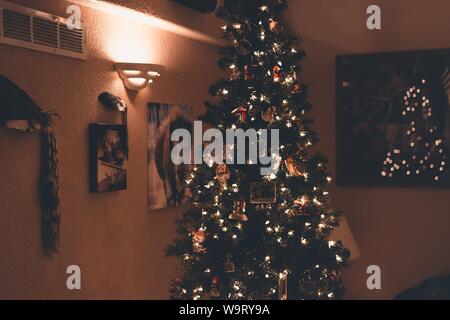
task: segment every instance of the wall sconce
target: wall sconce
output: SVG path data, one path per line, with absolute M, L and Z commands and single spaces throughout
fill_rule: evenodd
M 125 87 L 131 90 L 136 91 L 140 90 L 144 88 L 156 78 L 160 76 L 162 71 L 164 70 L 164 66 L 153 64 L 129 63 L 115 63 L 114 66 L 124 83 Z

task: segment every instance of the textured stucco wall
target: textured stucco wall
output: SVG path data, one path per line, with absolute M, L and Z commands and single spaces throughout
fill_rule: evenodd
M 0 216 L 0 299 L 20 298 L 49 299 L 59 298 L 120 299 L 145 299 L 168 298 L 167 284 L 176 271 L 175 261 L 164 257 L 164 248 L 174 237 L 174 221 L 180 210 L 163 210 L 152 212 L 147 211 L 147 149 L 146 104 L 150 101 L 191 104 L 197 114 L 201 113 L 209 85 L 220 76 L 220 72 L 216 66 L 218 48 L 150 26 L 133 22 L 126 14 L 118 15 L 97 11 L 91 8 L 82 8 L 82 18 L 87 27 L 88 61 L 81 61 L 0 44 L 0 73 L 12 79 L 29 94 L 45 109 L 54 108 L 62 117 L 56 126 L 59 150 L 62 224 L 61 222 L 61 253 L 52 261 L 47 260 L 42 253 L 40 235 L 40 212 L 37 196 L 37 181 L 39 170 L 39 137 L 0 129 L 0 193 L 1 197 Z M 128 174 L 129 182 L 128 190 L 100 195 L 88 193 L 88 124 L 94 122 L 119 122 L 119 115 L 106 110 L 96 102 L 98 94 L 106 90 L 124 98 L 129 106 L 128 116 L 130 157 Z M 159 63 L 168 69 L 157 82 L 139 93 L 127 92 L 113 67 L 113 61 Z M 41 1 L 19 0 L 12 2 L 59 15 L 65 15 L 66 2 L 58 0 Z M 82 270 L 82 291 L 68 291 L 66 287 L 66 267 L 72 264 L 78 264 Z M 187 10 L 167 1 L 155 1 L 154 8 L 169 16 L 172 10 Z M 193 12 L 187 12 L 191 19 L 201 19 L 204 29 L 217 27 L 215 22 Z
M 319 147 L 329 158 L 331 172 L 335 173 L 335 55 L 342 54 L 440 48 L 449 47 L 450 21 L 448 17 L 450 2 L 446 0 L 376 0 L 291 0 L 286 18 L 293 31 L 304 39 L 304 48 L 308 57 L 303 64 L 303 79 L 309 86 L 315 124 L 321 139 Z M 362 255 L 346 272 L 345 279 L 348 287 L 347 298 L 359 298 L 370 299 L 389 298 L 429 277 L 450 272 L 450 190 L 390 188 L 346 188 L 341 187 L 330 190 L 334 206 L 344 211 Z M 369 291 L 366 286 L 366 268 L 372 264 L 380 265 L 382 272 L 382 291 Z M 366 27 L 367 7 L 373 4 L 380 5 L 382 12 L 382 31 L 369 31 Z
M 210 83 L 219 77 L 216 48 L 154 27 L 135 23 L 123 15 L 118 16 L 86 7 L 83 11 L 83 20 L 87 24 L 89 57 L 86 62 L 0 45 L 0 71 L 24 89 L 45 109 L 55 108 L 62 118 L 58 124 L 58 133 L 62 200 L 61 253 L 54 261 L 48 261 L 42 254 L 40 239 L 40 213 L 37 198 L 37 180 L 39 168 L 39 137 L 0 129 L 0 198 L 0 298 L 91 298 L 98 299 L 127 298 L 152 299 L 168 297 L 167 284 L 176 269 L 175 261 L 163 257 L 163 249 L 175 235 L 173 222 L 180 210 L 165 210 L 149 213 L 146 207 L 146 102 L 151 101 L 192 104 L 199 114 Z M 336 54 L 444 47 L 448 45 L 449 21 L 447 17 L 450 5 L 446 0 L 398 0 L 394 1 L 342 0 L 291 0 L 286 17 L 294 32 L 303 37 L 308 58 L 303 65 L 305 82 L 310 85 L 313 114 L 321 140 L 319 148 L 329 156 L 331 172 L 335 167 L 335 105 L 334 58 Z M 450 271 L 448 227 L 450 223 L 449 191 L 420 189 L 333 188 L 331 193 L 335 207 L 344 210 L 362 255 L 346 272 L 348 298 L 387 298 L 429 276 Z M 93 122 L 119 122 L 117 115 L 103 109 L 96 101 L 98 94 L 105 90 L 124 97 L 129 105 L 130 162 L 128 191 L 98 195 L 88 194 L 88 157 L 87 124 Z M 129 6 L 209 34 L 219 24 L 208 16 L 200 15 L 163 0 L 145 1 L 125 1 Z M 135 94 L 126 91 L 112 66 L 113 61 L 147 62 L 164 64 L 167 68 L 165 75 L 148 89 Z M 14 0 L 14 2 L 64 16 L 67 3 L 59 0 Z M 375 2 L 382 5 L 383 31 L 370 32 L 365 27 L 365 8 Z M 365 286 L 365 268 L 371 264 L 379 264 L 382 269 L 382 291 L 369 292 Z M 70 292 L 65 288 L 66 266 L 77 263 L 82 269 L 82 291 Z

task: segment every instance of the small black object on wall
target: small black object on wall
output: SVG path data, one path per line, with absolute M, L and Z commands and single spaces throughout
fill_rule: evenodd
M 98 100 L 107 108 L 111 110 L 122 112 L 123 120 L 122 119 L 123 124 L 127 125 L 127 106 L 121 97 L 115 96 L 107 92 L 104 92 L 99 95 Z
M 105 107 L 111 110 L 122 112 L 122 124 L 110 124 L 94 123 L 89 125 L 90 171 L 90 192 L 95 193 L 102 193 L 127 189 L 127 173 L 128 151 L 127 116 L 127 107 L 124 101 L 119 97 L 106 92 L 103 92 L 98 99 Z

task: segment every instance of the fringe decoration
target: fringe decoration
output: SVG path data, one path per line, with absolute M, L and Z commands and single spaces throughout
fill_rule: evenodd
M 60 210 L 59 206 L 60 202 L 59 189 L 58 162 L 57 155 L 57 143 L 51 118 L 58 115 L 51 111 L 47 113 L 41 113 L 42 128 L 41 135 L 41 167 L 39 188 L 39 192 L 42 216 L 42 221 L 41 225 L 43 246 L 45 254 L 52 260 L 54 255 L 59 252 L 60 222 Z

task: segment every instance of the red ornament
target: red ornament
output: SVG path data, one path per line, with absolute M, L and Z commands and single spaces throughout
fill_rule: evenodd
M 212 284 L 214 285 L 218 285 L 220 282 L 220 280 L 218 276 L 214 276 L 212 279 Z
M 195 243 L 201 244 L 205 241 L 206 237 L 206 232 L 204 230 L 200 229 L 200 230 L 192 232 L 192 236 L 194 244 Z
M 246 121 L 247 117 L 247 112 L 246 108 L 242 107 L 238 107 L 232 111 L 232 114 L 234 114 L 238 116 L 240 122 L 243 123 Z
M 273 81 L 276 82 L 281 82 L 283 77 L 282 71 L 280 67 L 278 66 L 274 66 L 273 69 Z

